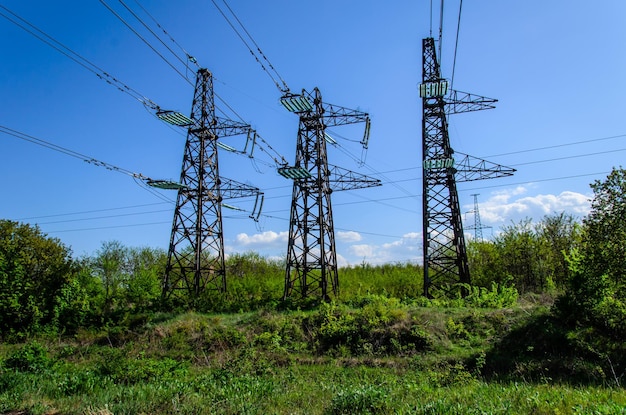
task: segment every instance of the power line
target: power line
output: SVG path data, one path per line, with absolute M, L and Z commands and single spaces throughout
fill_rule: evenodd
M 168 36 L 170 40 L 178 47 L 180 48 L 187 58 L 188 62 L 193 62 L 198 68 L 199 66 L 196 59 L 189 53 L 171 36 L 145 8 L 140 4 L 138 0 L 135 0 L 135 2 L 151 19 L 157 26 L 158 28 L 162 30 L 164 34 Z
M 157 210 L 142 212 L 138 212 L 122 214 L 101 216 L 86 218 L 71 219 L 54 221 L 44 222 L 38 222 L 39 225 L 65 223 L 87 221 L 92 220 L 107 219 L 124 217 L 142 215 L 167 212 L 171 212 L 171 209 L 160 209 L 162 210 Z
M 214 0 L 211 0 L 213 4 L 232 29 L 255 59 L 262 69 L 270 78 L 281 92 L 282 93 L 287 93 L 289 89 L 286 83 L 264 53 L 262 51 L 254 39 L 250 34 L 232 9 L 225 0 L 222 1 L 244 32 L 248 38 L 254 45 L 260 55 L 260 59 L 259 57 L 245 39 L 241 32 L 236 27 Z M 266 62 L 272 72 L 266 68 L 262 60 Z
M 575 155 L 549 159 L 539 160 L 535 161 L 512 164 L 513 168 L 514 167 L 525 165 L 535 164 L 547 162 L 578 158 L 586 157 L 618 152 L 625 151 L 626 148 L 620 148 L 622 149 L 617 149 L 600 152 L 591 153 Z
M 123 0 L 118 0 L 127 11 L 130 12 L 133 17 L 142 24 L 142 26 L 148 30 L 171 54 L 188 69 L 187 61 L 186 61 L 181 58 L 147 25 L 130 7 L 125 4 Z M 185 79 L 189 79 L 186 77 L 185 75 Z M 141 8 L 145 11 L 145 9 Z
M 159 205 L 166 203 L 167 202 L 157 202 L 159 203 L 154 203 L 135 205 L 130 206 L 99 209 L 83 211 L 76 212 L 47 215 L 40 216 L 26 217 L 17 219 L 18 221 L 22 221 L 34 219 L 43 219 L 47 218 L 67 216 L 88 214 L 95 213 L 112 211 L 130 209 Z
M 463 0 L 460 0 L 458 19 L 455 44 L 453 62 L 451 80 L 450 85 L 450 89 L 452 89 L 453 88 L 455 72 L 457 54 L 459 37 L 461 18 L 461 16 Z
M 130 30 L 167 64 L 179 75 L 188 83 L 193 86 L 193 83 L 183 74 L 166 58 L 139 33 L 120 15 L 114 10 L 103 0 L 99 0 L 101 4 L 102 4 L 115 16 Z
M 4 13 L 0 12 L 0 15 L 33 36 L 84 68 L 91 72 L 104 81 L 115 87 L 122 92 L 126 93 L 143 104 L 154 110 L 159 108 L 154 102 L 111 75 L 87 59 L 54 38 L 45 32 L 1 4 L 0 7 L 26 25 L 21 24 Z
M 108 229 L 114 229 L 134 227 L 145 226 L 149 226 L 167 224 L 171 223 L 171 221 L 163 221 L 159 222 L 155 222 L 136 224 L 124 225 L 120 225 L 108 226 L 88 228 L 76 229 L 62 230 L 52 231 L 46 232 L 50 234 L 57 233 L 65 233 L 69 232 L 88 231 Z
M 106 168 L 108 170 L 117 172 L 136 178 L 143 180 L 147 180 L 149 178 L 139 173 L 135 173 L 129 170 L 98 160 L 94 158 L 74 151 L 52 143 L 21 132 L 4 126 L 0 125 L 0 132 L 44 147 L 81 160 L 93 165 Z
M 613 139 L 626 137 L 626 134 L 622 134 L 618 135 L 599 138 L 584 140 L 568 143 L 557 144 L 557 145 L 546 146 L 510 152 L 491 155 L 487 156 L 483 156 L 483 158 L 499 157 L 502 156 L 515 155 L 529 152 L 545 150 L 559 148 L 576 145 L 589 143 L 593 142 L 609 140 Z

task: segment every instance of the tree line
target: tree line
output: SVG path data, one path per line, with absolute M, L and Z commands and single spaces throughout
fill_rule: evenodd
M 284 262 L 264 258 L 253 252 L 229 256 L 226 263 L 229 287 L 226 294 L 208 292 L 198 303 L 186 304 L 183 296 L 165 305 L 161 300 L 161 285 L 168 254 L 162 249 L 127 247 L 117 241 L 106 242 L 91 256 L 73 258 L 71 250 L 58 239 L 47 236 L 38 227 L 7 220 L 0 220 L 0 341 L 17 340 L 35 333 L 71 333 L 83 327 L 99 327 L 174 307 L 207 312 L 237 312 L 265 307 L 278 308 L 285 305 L 281 300 L 284 278 Z M 480 287 L 514 287 L 520 293 L 547 293 L 558 297 L 554 310 L 568 325 L 594 328 L 618 339 L 626 335 L 626 285 L 623 278 L 626 255 L 626 169 L 615 169 L 604 179 L 590 184 L 594 194 L 589 216 L 581 219 L 565 213 L 552 213 L 535 224 L 530 218 L 505 226 L 489 241 L 469 240 L 468 255 L 473 285 Z M 416 264 L 387 264 L 376 266 L 365 264 L 340 270 L 341 292 L 339 301 L 348 301 L 361 295 L 380 294 L 401 299 L 418 298 L 422 291 L 422 267 Z

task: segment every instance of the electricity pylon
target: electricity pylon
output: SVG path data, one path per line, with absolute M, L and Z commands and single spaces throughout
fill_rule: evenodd
M 474 240 L 482 242 L 483 240 L 483 235 L 482 230 L 491 228 L 491 226 L 483 226 L 481 222 L 479 209 L 478 202 L 478 198 L 477 198 L 479 194 L 471 194 L 474 198 L 474 208 L 472 212 L 470 212 L 474 214 L 474 224 L 466 227 L 467 230 L 474 230 Z
M 330 294 L 337 295 L 339 287 L 331 198 L 332 191 L 357 189 L 381 185 L 380 180 L 375 179 L 329 164 L 326 144 L 333 141 L 326 133 L 326 128 L 330 127 L 365 122 L 365 134 L 362 143 L 366 147 L 369 134 L 369 115 L 363 112 L 349 109 L 323 102 L 319 89 L 315 88 L 312 93 L 303 90 L 301 95 L 286 93 L 281 99 L 281 103 L 290 111 L 299 115 L 299 124 L 295 166 L 282 166 L 278 172 L 285 177 L 293 179 L 293 187 L 284 295 L 285 300 L 295 292 L 302 298 L 313 296 L 326 300 L 330 298 Z
M 466 155 L 458 162 L 454 157 L 454 151 L 450 145 L 447 119 L 447 115 L 493 108 L 496 100 L 456 91 L 449 91 L 448 82 L 441 75 L 433 38 L 423 39 L 423 80 L 419 88 L 423 106 L 422 133 L 423 197 L 423 244 L 424 266 L 424 295 L 428 297 L 433 295 L 431 288 L 445 289 L 453 284 L 471 282 L 456 181 L 471 181 L 512 175 L 515 170 Z
M 217 117 L 215 111 L 212 73 L 203 68 L 198 70 L 190 117 L 171 111 L 160 111 L 156 114 L 162 119 L 175 125 L 187 128 L 187 135 L 179 184 L 169 184 L 169 188 L 178 188 L 178 193 L 172 228 L 163 288 L 163 297 L 167 298 L 175 291 L 182 290 L 193 299 L 197 299 L 205 290 L 211 289 L 223 292 L 226 288 L 226 280 L 222 218 L 222 201 L 229 198 L 256 197 L 255 210 L 260 208 L 259 201 L 263 196 L 258 188 L 226 178 L 220 177 L 218 159 L 218 138 L 243 134 L 250 135 L 251 127 L 246 124 Z M 258 217 L 259 211 L 252 213 L 251 217 Z

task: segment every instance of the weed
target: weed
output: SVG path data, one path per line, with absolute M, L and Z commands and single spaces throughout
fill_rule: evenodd
M 24 372 L 40 373 L 48 369 L 52 366 L 53 362 L 48 356 L 47 351 L 42 345 L 35 341 L 33 341 L 25 344 L 8 357 L 4 363 L 4 367 L 15 369 Z
M 353 414 L 357 415 L 366 414 L 380 414 L 388 412 L 389 408 L 389 403 L 388 399 L 389 391 L 378 386 L 370 385 L 365 386 L 359 386 L 351 389 L 339 391 L 332 399 L 329 407 L 325 412 L 326 415 L 346 415 Z

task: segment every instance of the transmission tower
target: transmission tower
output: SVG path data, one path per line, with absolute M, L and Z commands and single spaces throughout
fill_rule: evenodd
M 156 114 L 162 119 L 172 124 L 187 128 L 187 135 L 179 184 L 168 182 L 162 187 L 178 189 L 162 295 L 166 298 L 179 289 L 196 300 L 205 290 L 213 289 L 222 292 L 226 290 L 226 277 L 224 259 L 224 245 L 221 207 L 224 199 L 232 198 L 255 197 L 256 203 L 251 217 L 258 218 L 263 196 L 258 188 L 219 176 L 218 147 L 224 146 L 217 138 L 251 133 L 251 127 L 243 123 L 216 117 L 215 110 L 212 72 L 204 68 L 198 70 L 190 117 L 171 111 L 160 111 Z
M 481 222 L 478 203 L 478 198 L 479 194 L 471 194 L 474 198 L 474 208 L 472 212 L 474 213 L 474 224 L 466 227 L 467 230 L 474 230 L 474 237 L 476 241 L 483 241 L 483 235 L 482 230 L 492 228 L 491 226 L 483 226 Z
M 331 293 L 337 296 L 339 286 L 331 198 L 332 191 L 357 189 L 382 185 L 378 180 L 329 164 L 326 144 L 333 141 L 326 133 L 326 128 L 330 127 L 365 122 L 365 132 L 362 144 L 366 147 L 369 135 L 369 114 L 362 112 L 324 103 L 319 89 L 315 88 L 311 94 L 303 89 L 302 94 L 285 93 L 280 101 L 286 109 L 299 115 L 299 124 L 295 166 L 282 166 L 278 172 L 285 177 L 293 179 L 293 187 L 284 295 L 284 299 L 291 297 L 295 290 L 303 299 L 312 295 L 327 301 Z
M 429 297 L 433 295 L 431 288 L 445 289 L 455 283 L 471 283 L 458 194 L 456 185 L 457 181 L 466 181 L 486 179 L 511 175 L 515 170 L 466 155 L 459 161 L 455 160 L 449 139 L 447 115 L 493 108 L 496 100 L 456 91 L 449 90 L 448 82 L 441 75 L 433 37 L 423 39 L 423 80 L 419 88 L 423 106 L 422 133 L 423 199 L 423 244 L 424 266 L 424 295 Z

